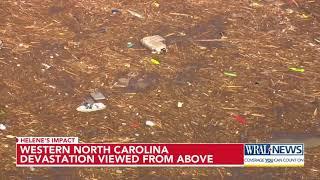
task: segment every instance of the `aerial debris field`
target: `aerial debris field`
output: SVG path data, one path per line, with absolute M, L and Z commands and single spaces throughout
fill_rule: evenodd
M 16 0 L 0 0 L 0 176 L 9 179 L 123 179 L 127 178 L 140 179 L 201 179 L 245 179 L 259 177 L 263 179 L 315 179 L 320 176 L 320 57 L 320 0 L 242 0 L 234 1 L 212 0 L 47 0 L 20 1 Z M 287 142 L 305 143 L 305 168 L 299 168 L 106 168 L 15 168 L 15 140 L 17 136 L 36 136 L 79 137 L 81 142 L 94 143 L 226 143 Z M 154 53 L 140 42 L 145 37 L 155 35 L 162 36 L 168 52 Z M 76 111 L 81 104 L 85 108 L 95 101 L 95 111 L 86 112 Z

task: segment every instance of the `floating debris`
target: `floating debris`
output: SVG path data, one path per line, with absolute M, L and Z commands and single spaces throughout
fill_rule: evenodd
M 152 50 L 152 53 L 156 53 L 159 54 L 167 52 L 167 48 L 165 43 L 165 39 L 162 37 L 158 35 L 154 35 L 156 36 L 151 36 L 145 37 L 142 39 L 141 40 L 142 45 L 143 45 L 149 49 Z
M 132 42 L 128 42 L 127 45 L 128 48 L 132 48 L 134 45 Z
M 140 14 L 134 11 L 128 10 L 128 12 L 132 15 L 141 19 L 145 19 L 143 18 L 145 17 Z
M 4 124 L 0 124 L 0 130 L 6 130 L 6 126 Z
M 131 78 L 129 82 L 128 89 L 129 91 L 134 92 L 140 92 L 148 89 L 149 88 L 150 88 L 156 84 L 157 84 L 159 76 L 157 75 L 159 74 L 151 73 L 147 73 L 145 74 L 141 74 L 138 76 L 134 78 Z
M 128 87 L 130 79 L 128 78 L 119 78 L 117 82 L 112 86 L 122 88 Z
M 297 72 L 301 72 L 301 73 L 305 71 L 303 68 L 288 68 L 292 71 Z
M 253 2 L 248 6 L 253 7 L 261 7 L 264 6 L 256 2 Z
M 152 127 L 156 125 L 153 121 L 149 121 L 149 120 L 145 122 L 146 125 Z
M 180 108 L 182 107 L 184 103 L 182 102 L 178 102 L 177 106 Z
M 6 138 L 12 138 L 10 139 L 15 138 L 16 138 L 16 136 L 10 135 L 6 135 Z
M 152 4 L 153 7 L 159 8 L 160 6 L 161 5 L 157 2 L 155 0 Z
M 120 10 L 116 8 L 112 8 L 111 10 L 112 14 L 117 14 L 122 12 Z
M 91 92 L 90 95 L 93 99 L 97 101 L 100 100 L 104 100 L 107 98 L 99 91 L 93 91 L 95 92 Z
M 139 128 L 140 127 L 140 123 L 138 122 L 132 122 L 134 123 L 130 124 L 130 127 L 135 128 Z
M 234 72 L 224 72 L 224 75 L 232 77 L 237 77 L 237 74 Z
M 1 39 L 0 41 L 0 49 L 2 49 L 3 45 L 3 43 Z
M 118 170 L 120 169 L 116 170 L 116 173 L 121 174 L 122 172 L 122 170 Z
M 312 43 L 308 43 L 310 46 L 315 47 L 316 45 Z
M 86 97 L 83 103 L 83 104 L 88 103 L 86 104 L 91 104 L 95 103 L 94 99 L 91 97 Z
M 51 68 L 51 66 L 45 63 L 42 63 L 42 67 L 43 65 L 46 70 L 50 68 Z
M 76 48 L 80 47 L 80 42 L 68 41 L 68 46 L 70 46 L 74 48 Z M 64 47 L 65 50 L 66 48 L 69 49 L 67 47 Z
M 31 46 L 26 44 L 20 43 L 18 46 L 22 48 L 26 49 L 30 47 Z
M 101 27 L 96 31 L 99 33 L 106 33 L 108 31 L 108 27 Z
M 291 14 L 294 12 L 292 9 L 286 9 L 286 11 L 285 9 L 286 13 Z
M 200 42 L 216 42 L 225 41 L 225 39 L 201 39 L 199 40 L 195 40 L 193 41 Z
M 312 16 L 310 15 L 308 15 L 303 13 L 299 15 L 300 18 L 304 19 L 308 19 Z
M 160 62 L 156 59 L 152 58 L 151 61 L 152 64 L 156 65 L 160 65 Z
M 90 112 L 99 111 L 104 109 L 107 107 L 102 103 L 84 103 L 76 109 L 77 111 L 82 112 Z
M 173 12 L 168 14 L 178 16 L 180 16 L 193 18 L 194 16 L 187 14 L 179 13 L 175 13 Z
M 35 171 L 35 168 L 34 167 L 30 167 L 30 171 Z
M 5 111 L 1 110 L 0 111 L 0 116 L 5 115 Z
M 242 124 L 245 124 L 246 122 L 245 118 L 244 118 L 239 115 L 235 115 L 233 116 L 235 120 Z

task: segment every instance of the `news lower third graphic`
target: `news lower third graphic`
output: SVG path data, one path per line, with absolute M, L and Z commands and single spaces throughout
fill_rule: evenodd
M 156 144 L 144 143 L 79 143 L 78 137 L 17 137 L 16 150 L 16 166 L 19 167 L 120 167 L 215 167 L 299 167 L 304 166 L 304 144 L 251 144 L 233 143 L 229 144 L 203 143 L 197 143 L 193 144 L 189 143 L 160 143 Z

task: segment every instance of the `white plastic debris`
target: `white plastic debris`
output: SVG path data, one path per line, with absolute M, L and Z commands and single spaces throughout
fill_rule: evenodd
M 12 135 L 7 135 L 6 138 L 12 138 L 10 139 L 17 137 Z
M 122 170 L 116 170 L 116 173 L 121 174 L 122 172 Z
M 77 111 L 82 112 L 92 112 L 102 110 L 106 108 L 106 106 L 102 103 L 95 103 L 91 104 L 87 103 L 85 103 L 83 104 L 76 109 Z
M 143 18 L 145 17 L 140 14 L 134 11 L 128 10 L 128 12 L 132 15 L 141 19 L 145 19 Z
M 107 98 L 99 91 L 94 91 L 96 92 L 91 92 L 90 94 L 93 99 L 97 101 L 99 100 L 103 100 Z
M 45 63 L 42 63 L 42 67 L 43 65 L 46 70 L 50 68 L 51 66 Z
M 180 108 L 183 106 L 183 102 L 178 102 L 177 106 Z
M 158 35 L 154 35 L 156 36 L 151 36 L 145 37 L 142 39 L 141 40 L 142 45 L 143 45 L 149 49 L 152 50 L 152 53 L 156 53 L 159 54 L 167 52 L 167 48 L 165 43 L 165 39 L 162 37 Z
M 30 169 L 31 171 L 35 171 L 35 168 L 34 167 L 30 167 Z
M 152 127 L 156 125 L 153 121 L 149 121 L 149 120 L 145 122 L 146 125 Z
M 56 86 L 50 85 L 47 86 L 51 88 L 53 89 L 56 89 Z
M 0 130 L 6 130 L 6 126 L 4 124 L 0 124 Z

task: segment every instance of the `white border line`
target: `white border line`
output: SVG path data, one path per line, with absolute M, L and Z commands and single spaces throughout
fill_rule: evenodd
M 233 165 L 227 164 L 229 165 L 222 165 L 218 164 L 216 165 L 185 165 L 166 165 L 162 164 L 158 165 L 102 165 L 68 165 L 59 165 L 55 164 L 57 165 L 16 165 L 16 167 L 244 167 L 244 165 L 241 165 L 237 164 Z

